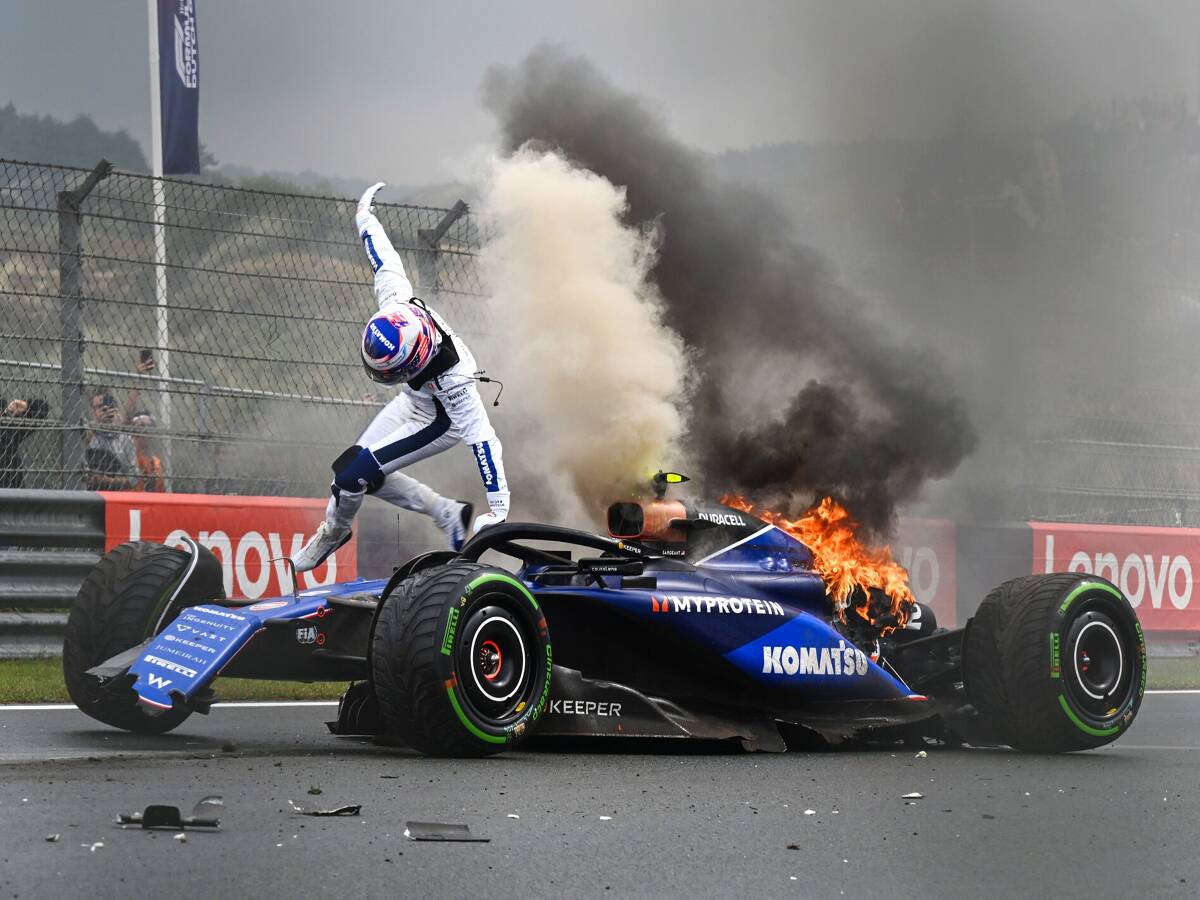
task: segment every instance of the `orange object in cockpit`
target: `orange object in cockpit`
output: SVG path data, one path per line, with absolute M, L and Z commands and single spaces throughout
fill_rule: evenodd
M 683 542 L 687 540 L 687 529 L 670 524 L 676 520 L 686 520 L 688 516 L 687 510 L 682 502 L 672 500 L 657 499 L 649 501 L 620 501 L 612 504 L 608 511 L 608 526 L 611 535 L 617 538 L 646 541 Z

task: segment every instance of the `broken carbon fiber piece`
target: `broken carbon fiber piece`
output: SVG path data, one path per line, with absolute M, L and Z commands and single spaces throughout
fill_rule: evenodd
M 407 822 L 403 833 L 406 838 L 417 841 L 476 842 L 490 842 L 489 838 L 473 836 L 470 832 L 469 826 L 461 824 L 433 823 L 424 822 Z
M 300 806 L 289 799 L 288 803 L 296 814 L 318 817 L 351 816 L 360 816 L 361 803 L 326 809 L 309 808 Z
M 149 805 L 140 813 L 124 813 L 118 815 L 118 823 L 122 825 L 139 825 L 144 829 L 167 829 L 178 831 L 187 828 L 218 828 L 221 820 L 217 814 L 224 805 L 222 797 L 213 795 L 205 797 L 196 803 L 190 815 L 183 817 L 178 807 L 166 805 Z

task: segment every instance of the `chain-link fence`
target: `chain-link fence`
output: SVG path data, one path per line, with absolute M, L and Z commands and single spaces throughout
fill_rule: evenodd
M 6 313 L 0 327 L 0 380 L 5 394 L 0 419 L 0 486 L 44 488 L 133 488 L 245 494 L 307 494 L 315 476 L 386 398 L 368 393 L 355 350 L 357 336 L 373 305 L 371 274 L 354 231 L 354 201 L 214 186 L 117 172 L 0 161 L 0 292 Z M 461 202 L 453 209 L 382 205 L 377 209 L 420 294 L 439 307 L 464 336 L 484 329 L 484 307 L 472 256 L 480 243 L 474 222 Z
M 1079 281 L 1077 304 L 1059 298 L 1057 319 L 1048 322 L 1036 355 L 1040 365 L 1035 383 L 1043 396 L 1027 403 L 1034 412 L 1023 445 L 1022 514 L 1033 520 L 1200 527 L 1200 368 L 1196 364 L 1196 335 L 1200 334 L 1200 286 L 1155 284 L 1132 280 L 1124 285 Z M 1092 297 L 1125 293 L 1128 303 L 1089 308 Z M 1071 342 L 1071 353 L 1061 352 L 1062 335 L 1072 332 L 1090 337 Z
M 310 495 L 330 460 L 387 399 L 387 392 L 369 393 L 356 355 L 356 338 L 371 308 L 371 273 L 355 234 L 351 200 L 247 190 L 106 171 L 0 161 L 0 402 L 0 487 L 57 488 L 118 487 L 213 493 Z M 1106 323 L 1107 342 L 1087 345 L 1088 364 L 1055 348 L 1076 321 L 1093 335 L 1094 293 L 1114 287 L 1078 281 L 1042 304 L 1057 311 L 1045 330 L 1023 336 L 1040 368 L 1015 403 L 1029 428 L 1014 442 L 1014 464 L 1003 466 L 1012 499 L 990 513 L 1042 519 L 1168 525 L 1200 525 L 1200 377 L 1190 336 L 1200 332 L 1200 288 L 1130 285 L 1130 303 Z M 482 243 L 477 223 L 460 203 L 454 210 L 384 205 L 378 210 L 417 287 L 468 339 L 490 331 L 474 254 Z

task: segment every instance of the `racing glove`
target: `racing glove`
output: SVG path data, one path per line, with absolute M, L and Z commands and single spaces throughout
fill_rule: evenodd
M 370 214 L 373 207 L 375 194 L 386 185 L 386 182 L 378 182 L 366 189 L 366 190 L 359 199 L 357 211 L 359 215 Z

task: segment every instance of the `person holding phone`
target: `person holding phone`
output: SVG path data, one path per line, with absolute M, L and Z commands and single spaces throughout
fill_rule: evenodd
M 136 486 L 137 467 L 135 449 L 132 438 L 122 427 L 125 420 L 110 387 L 97 387 L 92 391 L 89 400 L 92 425 L 85 432 L 85 453 L 88 470 L 88 487 L 92 490 L 133 490 Z
M 90 425 L 85 431 L 85 455 L 88 472 L 88 488 L 94 490 L 163 490 L 164 476 L 161 461 L 148 450 L 146 434 L 154 425 L 153 417 L 142 407 L 140 390 L 136 383 L 126 393 L 124 405 L 119 405 L 111 388 L 107 386 L 96 387 L 89 395 Z M 135 357 L 135 371 L 142 376 L 149 376 L 156 368 L 152 350 L 142 348 Z

